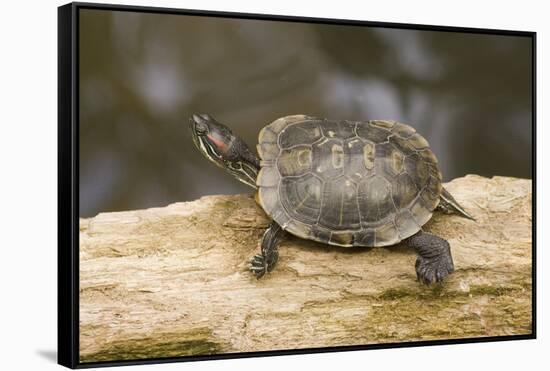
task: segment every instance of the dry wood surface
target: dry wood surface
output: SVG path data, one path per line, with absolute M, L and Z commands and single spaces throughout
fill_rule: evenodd
M 249 259 L 258 252 L 258 243 L 269 222 L 251 195 L 217 195 L 145 210 L 101 213 L 95 217 L 80 220 L 80 356 L 82 362 L 272 350 L 521 334 L 531 334 L 532 252 L 532 201 L 530 180 L 502 177 L 486 178 L 469 174 L 444 185 L 478 222 L 437 212 L 424 229 L 442 236 L 450 242 L 456 270 L 443 284 L 426 287 L 417 282 L 414 267 L 415 253 L 402 245 L 385 248 L 339 248 L 291 237 L 285 239 L 280 246 L 280 259 L 274 271 L 258 281 L 247 269 Z

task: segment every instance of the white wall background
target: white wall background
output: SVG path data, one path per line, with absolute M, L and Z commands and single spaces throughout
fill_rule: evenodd
M 1 341 L 0 370 L 40 370 L 61 369 L 56 364 L 56 274 L 57 100 L 57 6 L 64 2 L 50 0 L 16 1 L 3 2 L 0 14 L 0 93 L 2 97 L 0 107 L 0 180 L 0 288 L 0 337 Z M 435 369 L 460 370 L 481 369 L 518 370 L 541 369 L 549 361 L 548 276 L 549 253 L 545 251 L 550 241 L 550 198 L 546 192 L 550 173 L 544 161 L 550 161 L 548 118 L 550 51 L 550 26 L 543 1 L 426 1 L 361 1 L 345 0 L 321 2 L 313 1 L 280 0 L 267 2 L 239 0 L 137 1 L 119 1 L 127 4 L 289 15 L 442 25 L 538 31 L 538 167 L 538 321 L 539 340 L 336 353 L 127 367 L 126 369 L 176 370 L 220 370 L 237 367 L 242 370 L 282 370 L 291 368 L 364 370 L 390 369 L 424 370 Z

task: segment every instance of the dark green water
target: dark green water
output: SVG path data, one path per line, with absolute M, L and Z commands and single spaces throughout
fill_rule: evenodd
M 103 211 L 126 210 L 165 205 L 172 202 L 192 200 L 207 194 L 251 192 L 249 188 L 239 183 L 202 157 L 194 147 L 187 128 L 188 118 L 192 113 L 209 113 L 232 128 L 254 147 L 259 129 L 280 116 L 300 113 L 327 118 L 359 120 L 378 119 L 398 120 L 412 125 L 427 138 L 439 159 L 445 180 L 472 173 L 488 176 L 501 175 L 531 178 L 532 118 L 531 39 L 526 37 L 392 29 L 138 13 L 83 10 L 81 14 L 80 87 L 80 216 L 89 217 Z

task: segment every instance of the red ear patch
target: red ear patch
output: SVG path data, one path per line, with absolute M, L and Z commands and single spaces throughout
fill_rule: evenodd
M 207 135 L 208 139 L 217 147 L 220 152 L 225 153 L 228 147 L 226 142 L 221 139 L 214 134 L 216 133 L 211 133 Z

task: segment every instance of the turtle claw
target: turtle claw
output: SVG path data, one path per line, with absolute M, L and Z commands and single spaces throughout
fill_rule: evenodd
M 443 256 L 438 259 L 426 259 L 418 255 L 415 266 L 418 280 L 425 285 L 429 285 L 433 283 L 438 283 L 443 281 L 448 275 L 454 271 L 454 267 L 452 259 L 447 259 L 446 256 Z
M 278 252 L 272 252 L 270 259 L 265 257 L 263 254 L 257 254 L 250 260 L 250 264 L 249 269 L 258 279 L 262 277 L 267 273 L 271 271 L 275 265 L 278 259 Z
M 250 261 L 250 265 L 249 269 L 258 279 L 265 275 L 265 274 L 268 270 L 268 265 L 265 259 L 262 254 L 256 254 Z
M 406 239 L 405 242 L 417 252 L 417 258 L 415 266 L 418 280 L 422 283 L 428 285 L 438 282 L 442 282 L 448 275 L 454 271 L 454 266 L 449 243 L 442 238 L 429 233 L 421 231 L 416 234 Z

